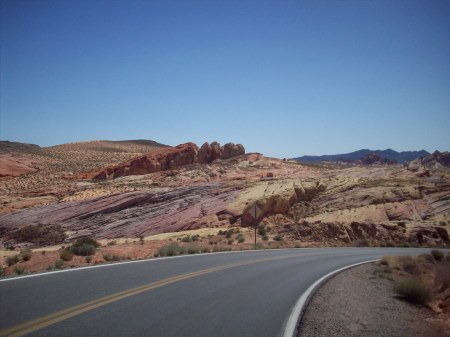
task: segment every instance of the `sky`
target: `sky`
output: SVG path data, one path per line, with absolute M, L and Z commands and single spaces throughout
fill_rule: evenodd
M 191 141 L 201 146 L 205 141 L 242 143 L 248 152 L 258 152 L 279 158 L 351 152 L 363 148 L 375 149 L 450 151 L 450 0 L 347 0 L 259 1 L 95 0 L 0 0 L 0 139 L 48 146 L 77 141 L 100 140 L 151 139 L 171 146 Z

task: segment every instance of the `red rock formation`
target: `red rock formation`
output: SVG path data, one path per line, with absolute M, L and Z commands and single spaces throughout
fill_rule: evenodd
M 245 150 L 242 144 L 227 143 L 222 147 L 222 151 L 223 153 L 221 157 L 221 159 L 226 159 L 237 156 L 245 154 Z
M 240 144 L 227 143 L 222 149 L 219 143 L 214 142 L 210 144 L 204 143 L 200 149 L 193 143 L 187 143 L 172 147 L 157 149 L 143 156 L 131 160 L 116 166 L 111 167 L 84 176 L 84 178 L 89 178 L 101 180 L 112 179 L 124 176 L 133 175 L 139 175 L 157 172 L 197 163 L 203 164 L 210 163 L 215 160 L 220 159 L 227 159 L 236 156 L 245 154 L 245 148 Z
M 155 150 L 144 156 L 139 157 L 119 165 L 107 168 L 93 175 L 93 179 L 105 180 L 106 179 L 112 179 L 123 176 L 146 174 L 174 168 L 181 166 L 192 164 L 197 162 L 198 148 L 194 143 L 185 143 L 172 148 L 164 148 Z

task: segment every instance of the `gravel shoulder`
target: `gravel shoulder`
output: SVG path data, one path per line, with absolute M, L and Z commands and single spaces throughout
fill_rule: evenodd
M 420 307 L 398 299 L 392 289 L 391 281 L 377 277 L 372 274 L 378 267 L 373 263 L 356 267 L 343 272 L 328 281 L 315 293 L 306 310 L 299 325 L 298 337 L 326 336 L 341 337 L 361 336 L 384 337 L 417 336 L 421 337 L 430 336 L 450 336 L 450 331 L 446 331 L 433 320 L 434 316 L 430 309 Z

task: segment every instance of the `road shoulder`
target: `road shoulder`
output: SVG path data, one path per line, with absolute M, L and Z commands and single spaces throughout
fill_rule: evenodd
M 430 309 L 416 306 L 396 298 L 389 280 L 382 278 L 374 277 L 373 273 L 377 268 L 375 263 L 371 263 L 352 268 L 339 274 L 328 281 L 315 293 L 306 310 L 299 325 L 298 336 L 304 337 L 321 336 L 347 337 L 352 336 L 392 337 L 407 336 L 450 336 L 433 322 L 433 315 Z

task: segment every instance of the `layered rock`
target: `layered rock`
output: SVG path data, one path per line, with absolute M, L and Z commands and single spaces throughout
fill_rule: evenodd
M 155 150 L 145 155 L 136 158 L 116 166 L 110 167 L 85 177 L 100 180 L 114 179 L 122 176 L 147 174 L 172 169 L 179 167 L 197 163 L 204 164 L 210 163 L 218 159 L 226 159 L 245 154 L 245 148 L 240 144 L 227 143 L 221 148 L 219 143 L 214 142 L 210 145 L 205 142 L 200 149 L 193 143 L 187 143 L 179 145 L 175 147 L 164 148 Z
M 319 181 L 302 181 L 299 179 L 285 179 L 283 180 L 273 180 L 260 182 L 254 186 L 248 188 L 241 192 L 239 197 L 229 208 L 230 212 L 235 214 L 240 211 L 242 212 L 241 223 L 244 227 L 255 222 L 259 222 L 265 217 L 270 214 L 285 214 L 289 213 L 291 206 L 299 202 L 312 200 L 317 194 L 326 191 L 326 185 Z M 255 220 L 252 212 L 252 208 L 255 203 L 262 212 Z

